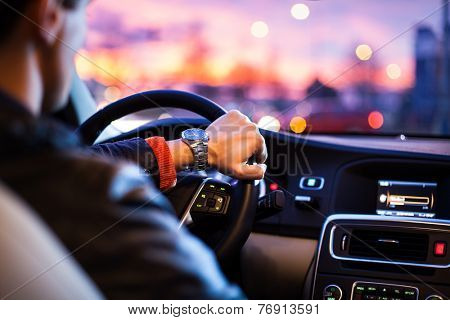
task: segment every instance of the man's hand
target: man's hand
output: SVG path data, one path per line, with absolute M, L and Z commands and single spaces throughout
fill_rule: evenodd
M 233 110 L 212 123 L 206 130 L 209 135 L 210 139 L 208 146 L 208 161 L 211 166 L 216 168 L 224 174 L 240 179 L 263 179 L 267 167 L 264 163 L 267 158 L 267 151 L 265 141 L 259 131 L 258 127 L 246 116 L 237 110 Z M 254 155 L 256 164 L 247 164 L 248 159 Z
M 208 164 L 222 173 L 240 179 L 262 179 L 267 167 L 264 163 L 267 158 L 267 151 L 265 141 L 260 132 L 256 124 L 252 123 L 248 117 L 236 110 L 232 110 L 212 123 L 206 130 L 210 138 L 208 146 Z M 193 163 L 193 156 L 189 147 L 179 139 L 167 142 L 177 171 L 182 170 Z M 247 164 L 248 159 L 254 155 L 256 164 Z

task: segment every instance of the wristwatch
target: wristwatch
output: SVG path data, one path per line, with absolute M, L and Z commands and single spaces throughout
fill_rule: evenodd
M 201 129 L 194 128 L 192 129 L 188 129 L 182 132 L 181 136 L 183 142 L 187 144 L 190 148 L 193 154 L 194 158 L 194 163 L 192 167 L 187 168 L 196 171 L 201 171 L 206 169 L 208 165 L 208 146 L 209 136 L 206 131 Z

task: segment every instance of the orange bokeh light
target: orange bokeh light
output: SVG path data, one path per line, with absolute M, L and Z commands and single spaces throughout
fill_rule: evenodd
M 368 119 L 369 126 L 373 129 L 379 129 L 383 126 L 384 122 L 384 118 L 382 113 L 378 111 L 373 111 L 369 114 Z
M 290 129 L 294 132 L 299 134 L 303 132 L 306 128 L 307 124 L 306 120 L 303 117 L 297 116 L 293 118 L 292 119 L 290 122 Z

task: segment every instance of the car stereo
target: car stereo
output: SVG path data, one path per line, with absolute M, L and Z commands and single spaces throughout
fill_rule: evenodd
M 384 180 L 378 180 L 377 208 L 376 210 L 377 214 L 387 216 L 399 216 L 410 217 L 433 218 L 437 215 L 434 211 L 436 205 L 436 198 L 437 182 L 418 182 L 406 181 Z
M 382 283 L 366 282 L 360 282 L 358 281 L 353 284 L 351 295 L 351 300 L 417 300 L 418 298 L 419 292 L 418 288 L 409 286 L 389 284 Z

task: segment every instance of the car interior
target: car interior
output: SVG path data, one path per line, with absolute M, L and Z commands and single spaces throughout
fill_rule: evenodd
M 406 130 L 398 124 L 408 120 L 400 119 L 386 131 L 376 131 L 380 113 L 364 114 L 364 126 L 360 123 L 358 112 L 332 111 L 304 116 L 308 124 L 300 131 L 301 123 L 291 121 L 289 130 L 274 130 L 270 117 L 268 125 L 258 122 L 268 148 L 267 171 L 263 181 L 242 181 L 231 178 L 211 169 L 199 173 L 179 172 L 177 185 L 166 193 L 180 221 L 180 226 L 186 227 L 213 249 L 225 275 L 240 286 L 249 299 L 390 300 L 447 300 L 450 296 L 450 166 L 449 113 L 442 113 L 443 130 L 438 132 Z M 168 140 L 179 138 L 182 131 L 191 128 L 204 128 L 231 109 L 215 101 L 214 90 L 207 86 L 191 90 L 172 89 L 168 86 L 161 89 L 143 90 L 122 96 L 99 108 L 95 96 L 86 81 L 76 74 L 67 107 L 53 116 L 74 128 L 87 146 L 101 142 L 112 142 L 137 137 L 163 136 Z M 5 186 L 0 186 L 0 242 L 2 261 L 0 268 L 1 295 L 11 299 L 104 299 L 102 293 L 38 215 Z M 145 119 L 132 129 L 119 127 L 122 119 L 139 119 L 139 115 L 172 113 L 176 116 Z M 336 92 L 320 81 L 310 92 L 313 100 L 319 93 L 327 106 Z M 346 131 L 330 126 L 324 130 L 317 126 L 310 126 L 310 122 L 340 121 L 347 117 Z M 429 36 L 422 25 L 410 32 L 420 38 Z M 415 79 L 420 79 L 420 73 L 430 62 L 418 61 Z M 319 6 L 327 6 L 326 1 L 306 1 L 312 11 Z M 440 101 L 448 107 L 450 102 L 447 89 Z

